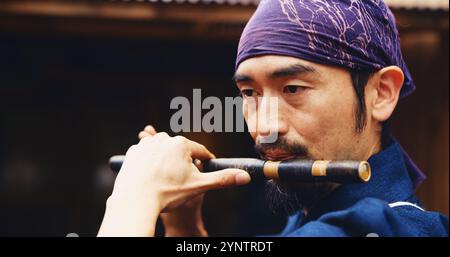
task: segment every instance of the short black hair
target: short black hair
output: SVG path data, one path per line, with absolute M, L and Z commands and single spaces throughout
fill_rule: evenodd
M 351 77 L 352 82 L 356 95 L 357 99 L 357 103 L 355 111 L 356 126 L 355 129 L 357 133 L 361 133 L 364 129 L 366 125 L 367 121 L 366 116 L 365 93 L 365 89 L 368 82 L 374 71 L 365 71 L 349 70 Z

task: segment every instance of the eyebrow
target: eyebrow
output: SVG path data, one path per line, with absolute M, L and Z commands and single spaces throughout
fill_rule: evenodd
M 298 63 L 296 64 L 295 64 L 280 68 L 272 72 L 269 77 L 273 79 L 276 78 L 287 77 L 292 76 L 296 76 L 304 74 L 313 73 L 318 73 L 316 69 L 314 67 Z
M 280 68 L 279 68 L 272 72 L 269 76 L 269 78 L 273 79 L 285 77 L 297 76 L 299 75 L 313 73 L 318 74 L 317 70 L 313 67 L 311 66 L 298 63 L 284 67 Z M 233 76 L 233 80 L 237 83 L 252 82 L 255 80 L 251 77 L 247 75 L 235 73 L 236 74 Z
M 232 78 L 232 80 L 236 82 L 237 83 L 249 82 L 253 82 L 254 80 L 249 76 L 243 74 L 239 74 L 235 73 L 235 74 Z

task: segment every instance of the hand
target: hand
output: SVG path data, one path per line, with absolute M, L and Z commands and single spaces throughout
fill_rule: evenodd
M 171 211 L 165 213 L 161 213 L 160 216 L 165 228 L 165 236 L 209 236 L 204 226 L 202 215 L 202 208 L 204 196 L 204 193 L 194 197 L 194 198 L 187 201 L 183 204 Z M 148 125 L 138 134 L 138 138 L 141 139 L 148 136 L 152 136 L 157 133 L 153 126 Z
M 170 212 L 163 213 L 159 214 L 164 225 L 166 237 L 204 237 L 208 236 L 208 232 L 205 228 L 202 215 L 202 208 L 204 195 L 203 193 L 198 196 L 194 197 Z
M 172 137 L 163 132 L 142 138 L 139 143 L 128 150 L 122 167 L 117 177 L 112 194 L 108 200 L 105 216 L 99 235 L 154 235 L 154 231 L 157 217 L 161 212 L 173 210 L 180 206 L 190 199 L 209 190 L 246 184 L 250 181 L 250 176 L 244 171 L 236 169 L 227 169 L 210 173 L 201 173 L 192 162 L 193 158 L 204 160 L 214 158 L 213 154 L 202 145 L 180 136 Z M 121 225 L 115 224 L 117 221 Z

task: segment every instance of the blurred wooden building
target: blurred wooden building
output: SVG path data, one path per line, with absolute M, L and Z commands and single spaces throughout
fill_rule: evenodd
M 136 133 L 147 123 L 155 124 L 158 129 L 168 131 L 171 112 L 168 102 L 175 96 L 192 97 L 192 88 L 201 88 L 205 96 L 234 96 L 237 92 L 232 81 L 237 44 L 242 30 L 258 4 L 256 0 L 1 0 L 0 8 L 0 235 L 48 235 L 61 236 L 73 232 L 83 235 L 95 235 L 103 214 L 105 200 L 111 190 L 114 177 L 107 167 L 108 156 L 125 152 L 128 146 L 136 142 Z M 428 179 L 420 188 L 418 193 L 427 209 L 439 211 L 448 215 L 449 195 L 449 110 L 448 49 L 449 21 L 447 0 L 386 0 L 396 14 L 404 56 L 417 86 L 416 93 L 400 104 L 393 123 L 394 133 L 419 166 L 426 172 Z M 266 211 L 262 186 L 251 186 L 240 189 L 212 192 L 206 197 L 205 220 L 212 235 L 247 235 L 275 233 L 284 224 L 283 218 Z M 206 145 L 219 156 L 252 157 L 253 151 L 251 138 L 243 133 L 193 133 L 188 136 Z

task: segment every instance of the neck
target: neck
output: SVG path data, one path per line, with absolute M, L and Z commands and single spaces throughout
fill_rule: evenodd
M 367 145 L 361 154 L 361 160 L 367 160 L 372 156 L 378 153 L 383 150 L 382 143 L 382 133 L 381 128 L 376 128 L 371 131 L 366 131 L 371 134 L 367 135 L 367 139 Z
M 373 136 L 369 137 L 367 146 L 368 145 L 370 147 L 365 148 L 360 156 L 361 156 L 361 160 L 367 160 L 372 156 L 378 153 L 383 150 L 381 138 L 381 133 L 375 133 Z M 323 194 L 320 198 L 309 206 L 305 206 L 303 210 L 305 215 L 306 216 L 307 216 L 311 209 L 312 209 L 320 202 L 325 198 L 331 194 L 338 188 L 343 184 L 332 183 L 328 183 L 328 188 L 327 192 Z
M 364 159 L 362 160 L 367 160 L 372 156 L 382 151 L 381 141 L 379 140 L 377 141 L 372 143 L 365 154 L 364 155 Z

